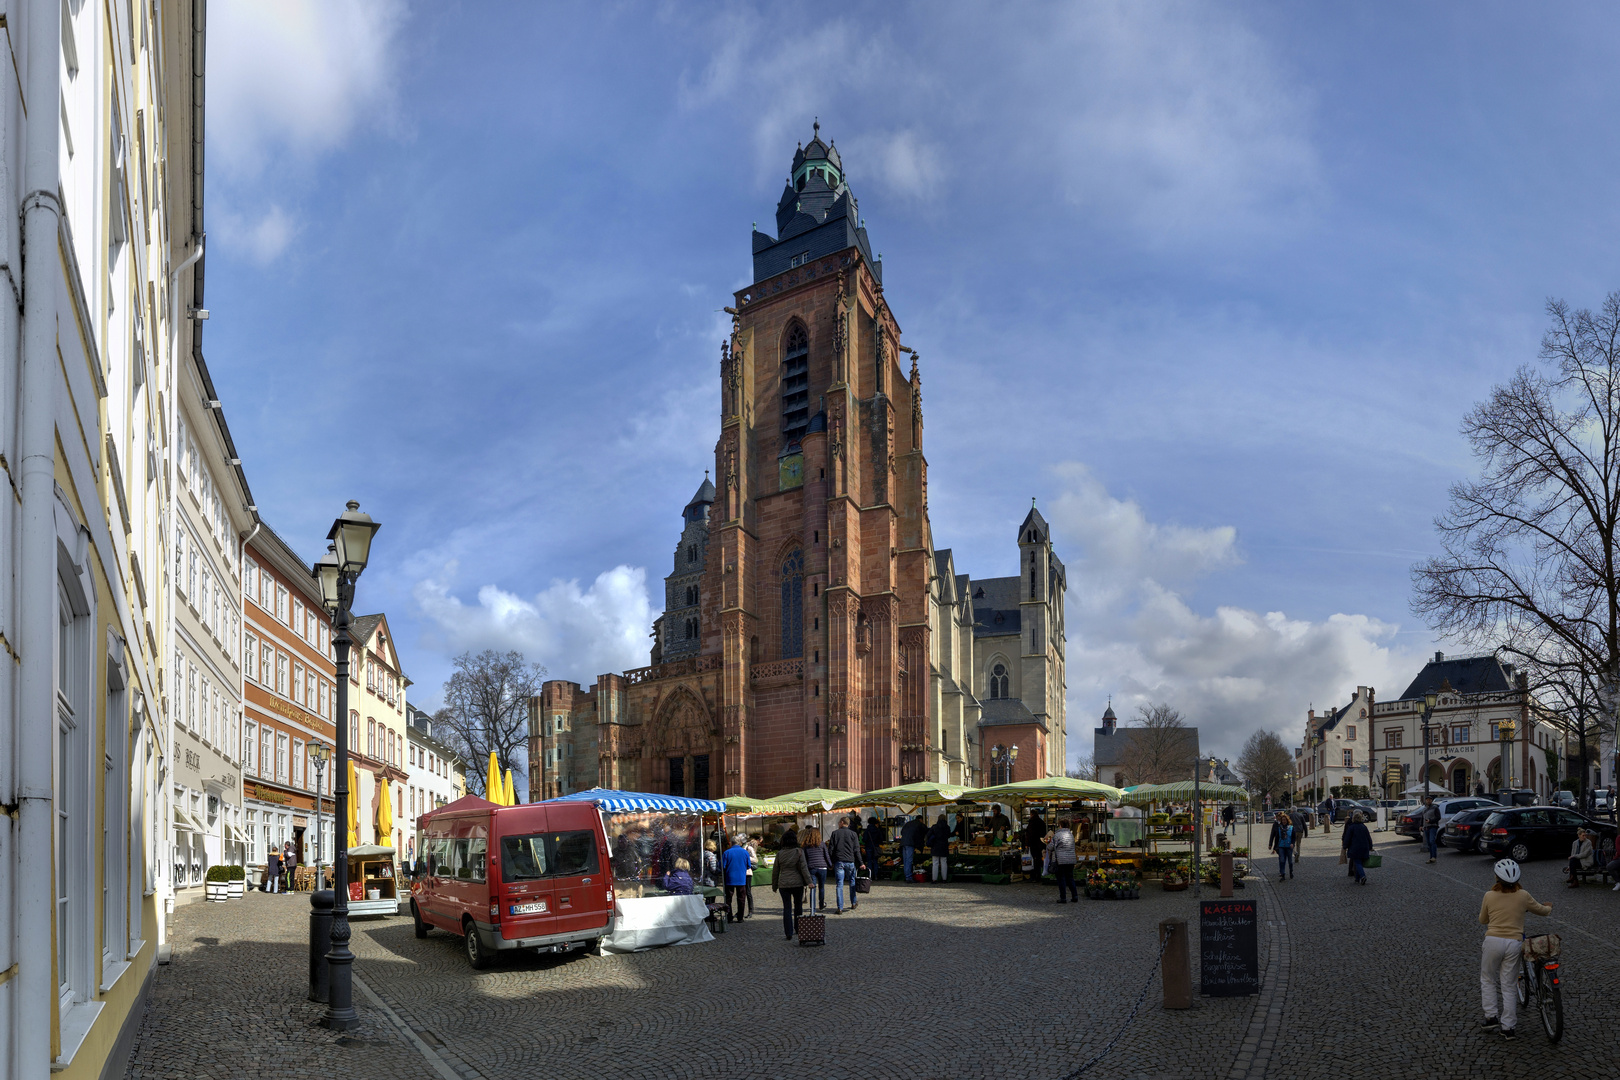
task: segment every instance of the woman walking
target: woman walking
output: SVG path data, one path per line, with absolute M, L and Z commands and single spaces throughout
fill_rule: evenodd
M 932 880 L 936 882 L 948 880 L 948 860 L 950 852 L 951 831 L 945 814 L 941 813 L 929 830 L 927 836 L 932 858 Z
M 831 863 L 830 856 L 821 836 L 820 830 L 811 826 L 800 835 L 800 848 L 804 855 L 809 871 L 810 907 L 812 915 L 825 907 L 825 886 Z
M 772 887 L 781 894 L 785 939 L 791 941 L 795 936 L 796 919 L 803 914 L 803 902 L 805 890 L 812 880 L 804 853 L 800 848 L 798 834 L 791 827 L 783 837 L 776 859 Z
M 1483 898 L 1478 921 L 1487 927 L 1482 949 L 1480 980 L 1484 1019 L 1480 1026 L 1485 1029 L 1499 1028 L 1504 1039 L 1515 1039 L 1518 971 L 1524 933 L 1524 918 L 1527 911 L 1543 916 L 1551 915 L 1552 905 L 1538 903 L 1519 883 L 1521 871 L 1518 862 L 1503 858 L 1494 865 L 1496 881 Z
M 1357 811 L 1342 831 L 1342 846 L 1347 856 L 1358 885 L 1365 885 L 1367 881 L 1364 864 L 1373 851 L 1371 835 L 1365 824 L 1364 815 Z
M 1075 868 L 1078 860 L 1072 823 L 1069 819 L 1060 819 L 1056 830 L 1047 838 L 1048 850 L 1057 879 L 1059 891 L 1058 904 L 1064 904 L 1068 895 L 1072 894 L 1074 902 L 1078 903 L 1079 895 L 1075 880 Z
M 1579 887 L 1580 881 L 1577 875 L 1577 870 L 1593 868 L 1596 860 L 1592 838 L 1586 829 L 1582 828 L 1577 830 L 1577 837 L 1572 846 L 1566 873 L 1568 877 L 1568 887 Z
M 755 869 L 758 865 L 759 859 L 759 851 L 762 840 L 761 835 L 756 833 L 749 836 L 746 845 L 749 855 L 750 862 L 746 877 L 745 897 L 747 904 L 747 917 L 752 918 L 754 914 L 754 900 L 752 888 L 754 883 Z
M 875 815 L 869 818 L 863 836 L 864 858 L 869 874 L 875 879 L 879 861 L 883 833 L 879 820 Z
M 1291 867 L 1292 829 L 1291 819 L 1287 813 L 1279 811 L 1275 816 L 1268 841 L 1268 849 L 1277 852 L 1280 882 L 1289 876 Z

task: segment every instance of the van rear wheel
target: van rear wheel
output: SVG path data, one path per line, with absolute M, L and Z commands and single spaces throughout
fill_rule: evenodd
M 477 970 L 482 970 L 488 968 L 492 960 L 491 954 L 483 945 L 480 937 L 471 919 L 464 920 L 464 940 L 465 950 L 470 966 Z
M 414 927 L 413 927 L 416 939 L 423 939 L 427 936 L 429 928 L 422 918 L 419 910 L 414 899 L 411 903 L 411 912 L 413 919 Z

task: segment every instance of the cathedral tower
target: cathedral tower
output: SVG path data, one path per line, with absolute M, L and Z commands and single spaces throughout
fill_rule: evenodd
M 929 585 L 932 545 L 927 513 L 919 375 L 901 368 L 901 331 L 883 296 L 882 278 L 835 146 L 820 140 L 819 125 L 811 142 L 798 150 L 776 211 L 777 236 L 753 232 L 754 284 L 736 294 L 731 338 L 723 349 L 721 434 L 715 450 L 719 492 L 709 531 L 715 554 L 706 572 L 704 649 L 721 655 L 725 782 L 728 790 L 775 792 L 816 785 L 857 791 L 925 777 L 928 757 Z

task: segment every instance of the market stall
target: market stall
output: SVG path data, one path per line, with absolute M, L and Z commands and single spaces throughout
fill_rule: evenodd
M 395 848 L 375 845 L 361 845 L 347 849 L 348 867 L 348 913 L 350 917 L 397 914 L 399 906 L 398 870 L 394 860 Z
M 1096 782 L 1061 776 L 1055 776 L 1015 782 L 966 792 L 964 798 L 982 803 L 997 802 L 1012 805 L 1018 821 L 1027 827 L 1027 813 L 1039 809 L 1048 834 L 1062 817 L 1072 820 L 1080 866 L 1076 874 L 1083 875 L 1113 867 L 1135 874 L 1138 870 L 1134 852 L 1120 852 L 1113 838 L 1111 805 L 1120 799 L 1121 789 Z M 1026 871 L 1022 865 L 1023 841 L 1015 833 L 1009 844 L 1018 854 L 1017 870 L 1013 874 L 1013 880 L 1039 879 L 1044 868 L 1036 866 Z
M 1208 877 L 1211 869 L 1201 856 L 1227 851 L 1238 858 L 1237 871 L 1241 877 L 1250 853 L 1250 844 L 1236 845 L 1231 837 L 1214 831 L 1222 803 L 1249 804 L 1250 793 L 1240 786 L 1189 781 L 1168 784 L 1140 785 L 1127 790 L 1121 798 L 1124 803 L 1143 807 L 1147 811 L 1144 849 L 1148 854 L 1169 867 L 1165 880 L 1178 884 L 1201 873 Z M 1196 846 L 1193 839 L 1198 829 L 1203 829 L 1205 843 Z
M 965 789 L 951 785 L 923 781 L 849 796 L 833 804 L 834 811 L 873 808 L 899 810 L 903 816 L 930 806 L 954 808 L 958 814 L 965 812 L 971 804 L 961 802 Z M 884 822 L 884 842 L 878 846 L 878 865 L 867 868 L 874 879 L 882 877 L 898 881 L 905 874 L 899 840 L 894 826 Z M 957 880 L 982 880 L 983 875 L 1001 873 L 998 851 L 995 866 L 983 865 L 976 858 L 971 865 L 957 863 L 959 841 L 951 843 L 951 872 L 954 877 L 958 868 L 964 872 Z M 916 866 L 925 865 L 927 860 L 923 859 Z

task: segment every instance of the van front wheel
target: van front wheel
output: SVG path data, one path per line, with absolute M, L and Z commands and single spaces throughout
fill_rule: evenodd
M 482 970 L 489 967 L 492 959 L 490 952 L 483 945 L 477 930 L 471 919 L 465 919 L 464 924 L 464 936 L 465 950 L 470 966 L 477 970 Z

